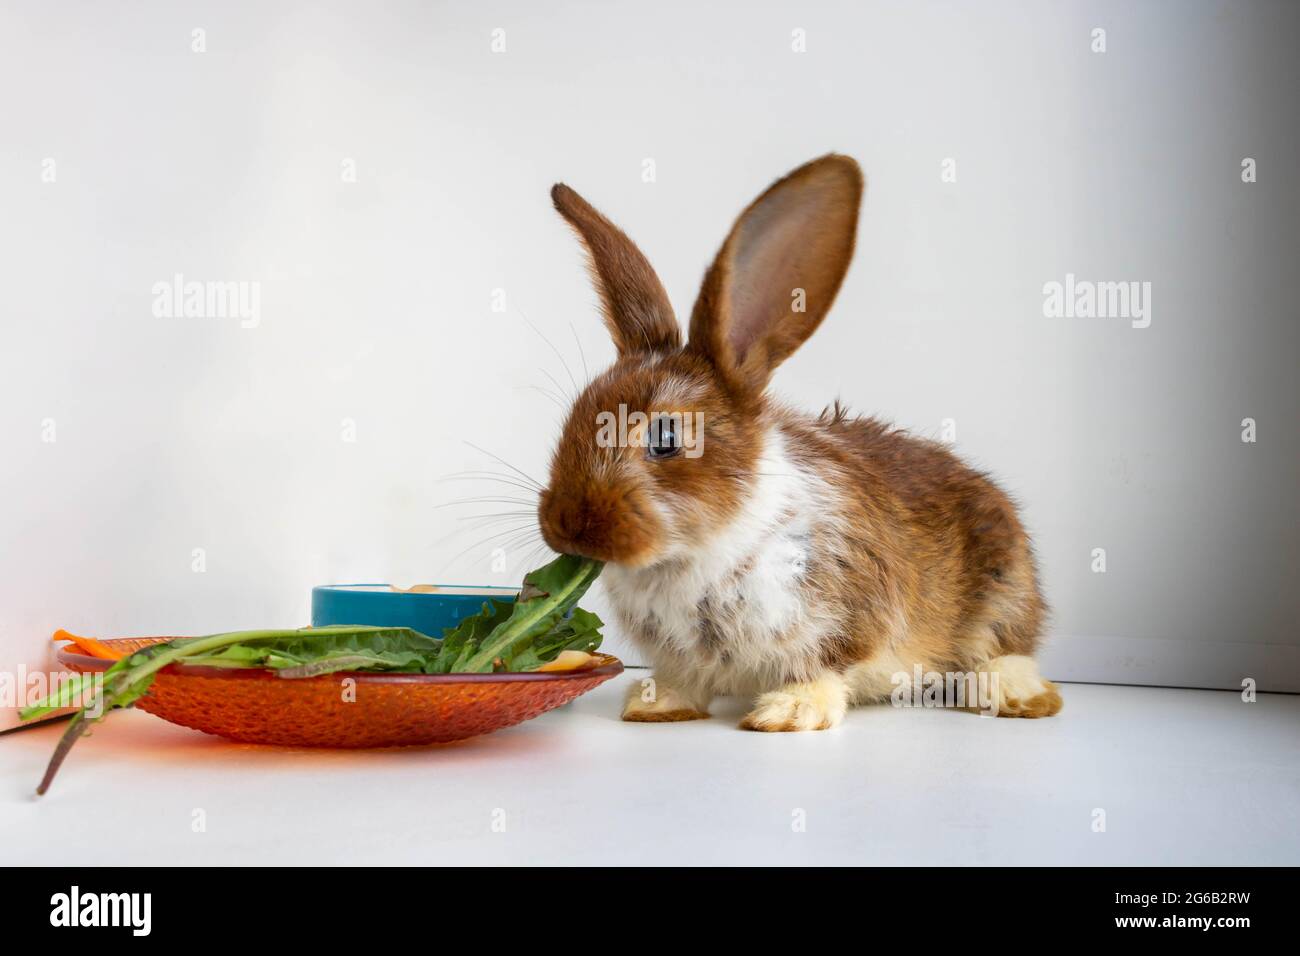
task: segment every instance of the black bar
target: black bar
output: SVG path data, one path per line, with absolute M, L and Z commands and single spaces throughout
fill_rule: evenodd
M 1100 938 L 1148 942 L 1204 940 L 1215 945 L 1266 939 L 1295 926 L 1294 870 L 1263 868 L 1078 869 L 1050 868 L 839 869 L 833 872 L 625 868 L 604 871 L 597 882 L 564 874 L 341 867 L 329 869 L 11 868 L 0 907 L 11 940 L 47 934 L 52 942 L 75 932 L 81 942 L 192 943 L 211 933 L 247 941 L 262 933 L 291 934 L 296 944 L 315 939 L 331 944 L 373 936 L 378 926 L 396 935 L 490 926 L 494 935 L 511 925 L 545 935 L 577 929 L 615 939 L 640 930 L 663 939 L 665 906 L 693 925 L 712 920 L 729 941 L 755 933 L 761 940 L 768 924 L 836 926 L 880 940 L 1010 943 L 1038 931 L 1063 944 Z M 94 912 L 119 916 L 117 926 L 68 926 L 75 885 L 82 923 Z M 123 898 L 117 894 L 148 894 L 147 926 L 143 896 Z

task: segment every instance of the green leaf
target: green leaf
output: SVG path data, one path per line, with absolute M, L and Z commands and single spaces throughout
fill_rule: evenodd
M 602 639 L 599 628 L 604 624 L 597 615 L 579 608 L 573 608 L 571 619 L 563 621 L 548 633 L 523 647 L 504 663 L 509 671 L 532 671 L 557 658 L 562 651 L 572 650 L 590 653 L 598 648 Z
M 480 643 L 478 651 L 463 665 L 466 672 L 490 672 L 498 658 L 508 660 L 521 650 L 523 643 L 543 636 L 552 630 L 585 593 L 602 569 L 600 562 L 569 555 L 562 555 L 549 564 L 527 575 L 519 598 L 514 602 L 509 617 L 496 625 Z
M 464 619 L 453 628 L 445 629 L 442 640 L 443 646 L 433 669 L 428 673 L 450 673 L 462 670 L 464 664 L 478 649 L 481 641 L 512 614 L 513 602 L 499 601 L 489 601 L 483 603 L 480 613 Z

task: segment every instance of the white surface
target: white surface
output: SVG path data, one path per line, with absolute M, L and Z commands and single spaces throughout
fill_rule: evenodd
M 999 477 L 1023 504 L 1038 546 L 1055 634 L 1120 640 L 1063 661 L 1116 679 L 1216 683 L 1235 649 L 1188 655 L 1165 644 L 1259 643 L 1262 686 L 1297 663 L 1273 648 L 1300 644 L 1298 575 L 1294 251 L 1298 247 L 1295 4 L 1139 3 L 656 2 L 339 3 L 285 2 L 74 4 L 8 0 L 0 7 L 0 88 L 8 90 L 0 135 L 0 256 L 6 274 L 0 380 L 0 669 L 39 666 L 54 628 L 99 635 L 199 633 L 305 623 L 311 585 L 343 581 L 517 583 L 530 549 L 507 544 L 504 569 L 493 568 L 494 526 L 472 535 L 457 515 L 512 505 L 435 509 L 449 499 L 516 490 L 486 483 L 438 484 L 450 471 L 499 466 L 461 443 L 468 439 L 540 476 L 559 409 L 529 386 L 571 388 L 557 358 L 523 321 L 542 329 L 581 378 L 576 335 L 593 371 L 611 357 L 576 241 L 549 204 L 549 186 L 563 178 L 629 231 L 659 271 L 682 317 L 735 214 L 775 177 L 832 148 L 856 155 L 869 177 L 856 261 L 825 325 L 777 375 L 775 389 L 811 411 L 836 398 L 934 437 L 951 418 L 959 451 Z M 1045 318 L 1042 287 L 1071 273 L 1084 280 L 1152 282 L 1152 320 Z M 179 274 L 192 281 L 261 283 L 260 319 L 155 316 L 152 287 Z M 1257 444 L 1238 438 L 1245 416 L 1258 421 Z M 1258 182 L 1240 181 L 1245 156 L 1258 161 Z M 1107 53 L 1090 51 L 1095 27 L 1107 29 Z M 1107 573 L 1092 572 L 1093 548 L 1107 549 Z M 1121 665 L 1125 658 L 1152 660 L 1149 675 Z M 793 30 L 806 30 L 806 53 L 792 51 Z M 193 30 L 205 30 L 206 53 L 192 52 Z M 504 30 L 505 53 L 492 54 L 493 29 Z
M 1052 634 L 1037 654 L 1045 674 L 1067 675 L 1071 681 L 1239 690 L 1247 686 L 1288 693 L 1300 693 L 1300 645 L 1233 641 L 1194 642 L 1152 638 L 1092 637 Z
M 1065 685 L 1063 715 L 1048 720 L 1005 720 L 937 710 L 859 709 L 835 732 L 767 735 L 737 730 L 740 701 L 724 701 L 711 721 L 668 725 L 626 725 L 616 718 L 623 687 L 644 674 L 634 670 L 568 706 L 508 731 L 446 747 L 364 752 L 299 751 L 232 744 L 167 724 L 140 711 L 117 715 L 75 750 L 48 796 L 31 795 L 59 731 L 49 728 L 0 738 L 0 860 L 3 864 L 514 863 L 692 864 L 696 863 L 989 864 L 1299 864 L 1295 809 L 1300 800 L 1300 697 L 1265 695 L 1249 705 L 1233 693 L 1088 685 Z M 194 809 L 206 812 L 206 833 L 191 832 Z M 1106 812 L 1106 833 L 1092 832 L 1096 808 Z M 806 832 L 791 828 L 798 809 L 806 814 Z M 505 832 L 491 829 L 504 812 Z

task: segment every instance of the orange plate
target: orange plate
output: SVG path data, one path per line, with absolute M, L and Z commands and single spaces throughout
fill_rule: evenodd
M 413 745 L 460 740 L 517 724 L 562 705 L 624 671 L 622 663 L 611 655 L 596 655 L 602 662 L 595 668 L 564 672 L 432 675 L 353 672 L 286 680 L 265 669 L 233 669 L 180 664 L 169 665 L 157 674 L 149 691 L 134 706 L 177 724 L 243 742 L 295 746 L 353 748 Z M 113 662 L 81 654 L 70 645 L 57 652 L 59 661 L 78 671 L 103 671 Z M 102 642 L 128 653 L 172 638 L 156 637 L 109 640 Z M 343 679 L 356 681 L 349 695 L 344 694 Z

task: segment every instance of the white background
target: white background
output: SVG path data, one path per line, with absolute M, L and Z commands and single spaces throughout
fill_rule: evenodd
M 491 546 L 457 517 L 515 505 L 437 506 L 496 488 L 439 479 L 467 468 L 500 468 L 468 440 L 543 478 L 560 410 L 533 386 L 570 388 L 568 374 L 525 317 L 556 345 L 576 379 L 611 358 L 578 248 L 546 194 L 562 178 L 623 226 L 654 262 L 682 317 L 735 214 L 775 176 L 830 149 L 855 155 L 869 178 L 856 262 L 826 325 L 777 375 L 774 388 L 812 411 L 836 398 L 932 437 L 952 418 L 959 452 L 996 475 L 1023 504 L 1054 613 L 1048 661 L 1053 678 L 1231 686 L 1251 675 L 1265 688 L 1300 690 L 1297 581 L 1296 294 L 1296 13 L 1285 4 L 731 4 L 714 10 L 695 3 L 5 4 L 0 13 L 0 255 L 6 279 L 0 359 L 0 664 L 39 666 L 55 626 L 95 635 L 186 633 L 306 623 L 312 584 L 345 581 L 516 583 L 529 558 L 512 548 L 507 573 L 491 570 Z M 1152 321 L 1044 318 L 1042 285 L 1066 277 L 1152 283 Z M 152 286 L 179 273 L 188 279 L 261 283 L 261 319 L 155 317 Z M 1257 159 L 1259 182 L 1241 182 L 1242 157 Z M 1257 420 L 1258 443 L 1241 442 L 1242 418 Z M 1107 29 L 1107 52 L 1092 53 L 1092 28 Z M 1106 548 L 1107 573 L 1092 572 L 1093 548 Z M 957 182 L 940 181 L 944 159 L 956 160 Z M 791 51 L 794 29 L 806 30 L 807 53 Z M 493 289 L 505 289 L 507 312 L 492 312 Z M 206 30 L 206 53 L 191 51 L 195 28 Z M 505 30 L 506 52 L 490 52 L 495 28 Z M 633 657 L 614 628 L 609 647 Z

